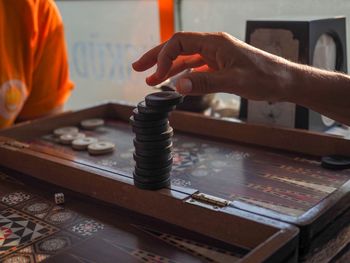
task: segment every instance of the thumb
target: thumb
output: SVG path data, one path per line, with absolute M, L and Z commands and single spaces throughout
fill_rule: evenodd
M 177 81 L 176 86 L 176 90 L 180 93 L 186 95 L 198 95 L 219 92 L 224 92 L 223 87 L 227 85 L 222 85 L 223 81 L 222 77 L 217 74 L 217 72 L 193 72 L 183 76 Z

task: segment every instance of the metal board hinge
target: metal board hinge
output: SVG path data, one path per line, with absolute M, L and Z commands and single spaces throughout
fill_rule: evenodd
M 29 145 L 29 144 L 21 142 L 14 140 L 7 140 L 9 141 L 4 141 L 0 142 L 0 146 L 5 146 L 18 149 L 23 149 L 31 147 Z
M 229 206 L 231 202 L 225 199 L 202 193 L 198 193 L 200 192 L 192 194 L 190 200 L 187 202 L 193 203 L 200 202 L 198 203 L 204 204 L 208 206 L 210 206 L 215 209 Z

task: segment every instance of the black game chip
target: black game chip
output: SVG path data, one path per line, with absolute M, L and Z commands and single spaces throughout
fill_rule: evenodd
M 168 118 L 169 114 L 168 112 L 157 113 L 151 114 L 147 114 L 139 113 L 138 109 L 136 107 L 133 111 L 133 116 L 135 121 L 154 121 L 162 119 Z
M 157 176 L 165 174 L 170 173 L 170 172 L 172 168 L 172 164 L 171 164 L 167 166 L 162 168 L 156 169 L 145 169 L 139 168 L 136 164 L 135 169 L 135 173 L 140 176 L 150 177 L 155 176 Z
M 141 142 L 134 138 L 133 143 L 137 151 L 138 149 L 143 150 L 158 150 L 165 149 L 171 146 L 172 145 L 172 141 L 171 139 L 161 140 L 163 141 L 147 142 Z
M 158 176 L 154 176 L 150 177 L 140 176 L 134 172 L 133 175 L 134 179 L 139 182 L 142 183 L 155 183 L 164 181 L 170 178 L 170 173 L 163 174 Z
M 170 127 L 168 123 L 166 124 L 161 126 L 146 128 L 142 128 L 134 126 L 133 127 L 133 132 L 137 133 L 135 134 L 148 135 L 156 135 L 161 134 L 167 131 L 168 131 L 169 127 Z
M 142 169 L 146 169 L 150 170 L 155 169 L 160 169 L 166 167 L 173 164 L 173 159 L 168 160 L 170 161 L 164 162 L 137 162 L 137 167 L 141 168 Z
M 339 155 L 329 155 L 331 156 L 326 156 L 322 157 L 322 161 L 321 166 L 327 169 L 336 170 L 341 170 L 350 168 L 350 158 L 348 157 L 343 156 Z
M 156 107 L 150 107 L 146 105 L 145 101 L 141 101 L 137 106 L 138 110 L 139 113 L 146 114 L 162 114 L 167 113 L 172 111 L 177 107 L 172 105 L 170 106 L 164 107 L 160 107 L 154 108 Z
M 158 163 L 166 163 L 170 161 L 168 160 L 172 160 L 173 156 L 171 152 L 167 154 L 160 154 L 162 155 L 148 157 L 140 156 L 135 153 L 134 152 L 133 157 L 136 163 L 148 163 L 152 164 L 155 163 L 159 165 L 161 165 Z
M 170 178 L 167 179 L 161 182 L 151 183 L 142 183 L 136 180 L 134 180 L 134 185 L 139 188 L 141 189 L 148 190 L 156 190 L 170 186 Z
M 165 154 L 170 154 L 172 151 L 172 142 L 171 145 L 166 148 L 160 149 L 147 150 L 141 149 L 136 148 L 135 153 L 140 156 L 146 157 L 150 157 L 157 156 Z
M 139 121 L 134 119 L 134 116 L 131 116 L 129 120 L 130 120 L 131 125 L 133 125 L 135 127 L 144 128 L 148 128 L 161 126 L 169 124 L 168 118 L 158 119 L 160 120 L 146 121 Z
M 171 106 L 175 106 L 183 101 L 183 96 L 178 93 L 174 91 L 161 91 L 163 92 L 158 92 L 150 94 L 145 97 L 145 102 L 148 107 L 153 107 L 157 108 L 158 107 L 162 108 Z
M 174 135 L 172 127 L 169 127 L 169 128 L 167 131 L 160 134 L 154 135 L 150 135 L 136 134 L 136 138 L 138 141 L 151 142 L 159 141 L 169 139 Z

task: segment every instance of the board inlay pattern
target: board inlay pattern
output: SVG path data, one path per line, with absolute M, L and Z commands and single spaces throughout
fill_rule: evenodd
M 172 184 L 174 185 L 193 188 L 205 193 L 233 201 L 237 200 L 276 211 L 283 214 L 298 217 L 312 208 L 350 180 L 350 170 L 338 171 L 331 171 L 321 168 L 319 160 L 310 158 L 306 156 L 275 151 L 237 144 L 217 142 L 176 133 L 174 139 L 174 161 L 172 175 Z M 118 172 L 122 170 L 127 176 L 132 177 L 134 162 L 132 158 L 133 147 L 132 142 L 133 136 L 128 125 L 124 123 L 113 121 L 107 121 L 107 126 L 95 131 L 87 131 L 87 135 L 114 142 L 118 150 L 112 154 L 104 156 L 91 156 L 85 152 L 76 152 L 68 146 L 59 145 L 49 134 L 40 139 L 35 139 L 30 142 L 33 148 L 89 165 Z
M 26 246 L 27 245 L 35 242 L 58 231 L 58 229 L 46 223 L 35 218 L 29 216 L 11 208 L 9 208 L 0 212 L 0 257 L 3 257 L 14 251 Z
M 17 201 L 0 204 L 0 261 L 8 263 L 21 262 L 36 263 L 51 259 L 55 262 L 68 262 L 72 261 L 87 262 L 115 262 L 115 259 L 121 259 L 121 262 L 133 262 L 137 260 L 144 262 L 202 262 L 203 253 L 217 253 L 218 249 L 209 246 L 204 243 L 199 246 L 192 246 L 191 251 L 182 249 L 176 244 L 172 244 L 163 239 L 149 235 L 145 235 L 143 229 L 136 229 L 131 222 L 143 223 L 133 218 L 121 217 L 114 210 L 112 215 L 102 218 L 114 221 L 115 225 L 107 224 L 99 218 L 94 218 L 93 215 L 103 213 L 104 207 L 97 207 L 88 203 L 78 201 L 70 197 L 64 206 L 55 205 L 52 200 L 47 200 L 48 196 L 52 197 L 54 193 L 43 193 L 25 184 L 20 184 L 5 174 L 1 174 L 0 181 L 0 199 L 9 199 Z M 232 252 L 221 249 L 221 253 L 229 255 L 234 254 L 238 259 L 250 252 L 235 246 Z M 148 225 L 147 229 L 165 237 L 170 236 Z M 90 211 L 88 215 L 72 208 L 84 207 Z M 186 240 L 188 244 L 197 244 L 189 238 L 179 237 L 179 240 Z

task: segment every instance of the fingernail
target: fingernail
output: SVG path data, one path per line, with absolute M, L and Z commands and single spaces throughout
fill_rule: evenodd
M 158 68 L 157 67 L 155 74 L 154 72 L 154 77 L 155 77 L 159 79 L 161 79 L 163 77 L 160 73 Z
M 192 90 L 192 83 L 190 79 L 186 79 L 187 78 L 183 79 L 180 79 L 179 82 L 179 92 L 182 93 L 190 93 Z
M 134 62 L 131 64 L 133 69 L 136 70 L 137 68 L 137 62 Z
M 152 76 L 148 76 L 150 77 L 146 77 L 146 82 L 149 86 L 150 85 L 152 84 L 152 80 L 153 80 Z

